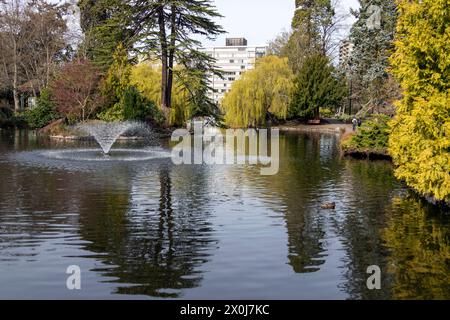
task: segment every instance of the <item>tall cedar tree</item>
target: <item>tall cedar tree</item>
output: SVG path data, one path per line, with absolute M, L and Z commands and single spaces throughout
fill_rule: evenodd
M 194 36 L 202 36 L 212 39 L 224 32 L 221 26 L 215 23 L 214 19 L 221 17 L 211 0 L 159 0 L 153 1 L 141 0 L 123 2 L 120 12 L 106 23 L 118 22 L 127 24 L 132 33 L 132 39 L 135 48 L 139 51 L 141 55 L 145 55 L 149 58 L 158 57 L 161 63 L 161 108 L 166 118 L 168 124 L 170 120 L 170 109 L 172 105 L 172 91 L 174 80 L 174 68 L 175 62 L 187 70 L 192 70 L 193 66 L 198 67 L 198 62 L 202 63 L 202 69 L 217 74 L 221 73 L 214 67 L 215 59 L 197 48 L 201 47 L 201 42 L 194 39 Z M 205 72 L 200 75 L 205 78 Z
M 105 71 L 113 62 L 113 54 L 120 43 L 129 49 L 131 45 L 131 31 L 129 28 L 129 21 L 123 18 L 122 13 L 131 3 L 131 1 L 113 0 L 79 0 L 77 4 L 80 10 L 80 25 L 84 35 L 83 43 L 80 47 L 79 55 L 83 57 L 91 60 Z

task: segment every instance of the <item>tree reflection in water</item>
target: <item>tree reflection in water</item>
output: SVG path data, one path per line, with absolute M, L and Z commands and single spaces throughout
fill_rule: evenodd
M 186 176 L 180 179 L 185 181 L 184 185 L 179 185 L 174 206 L 174 194 L 172 187 L 171 169 L 163 165 L 157 171 L 141 173 L 133 181 L 130 197 L 122 191 L 117 195 L 110 192 L 111 198 L 95 202 L 96 213 L 91 215 L 92 207 L 81 213 L 81 230 L 84 239 L 92 242 L 85 249 L 98 253 L 100 258 L 110 267 L 97 269 L 106 277 L 113 278 L 113 283 L 120 284 L 115 291 L 119 294 L 138 295 L 166 298 L 175 298 L 180 296 L 181 290 L 198 286 L 203 276 L 197 269 L 208 260 L 208 249 L 215 243 L 211 236 L 212 228 L 208 220 L 209 212 L 204 206 L 206 202 L 201 196 L 196 200 L 183 196 L 191 188 L 198 188 L 191 191 L 200 194 L 207 193 L 197 189 L 206 187 L 203 183 L 188 184 L 193 179 L 204 181 L 203 172 L 185 171 Z M 160 193 L 158 198 L 155 193 Z
M 414 299 L 418 298 L 449 299 L 450 216 L 425 204 L 408 194 L 407 189 L 393 177 L 391 164 L 386 162 L 355 161 L 340 158 L 338 139 L 335 135 L 282 135 L 280 141 L 280 173 L 270 177 L 261 176 L 258 167 L 229 167 L 171 166 L 164 162 L 111 166 L 94 166 L 81 171 L 79 167 L 32 166 L 17 161 L 9 155 L 15 150 L 57 147 L 38 141 L 33 135 L 0 132 L 0 180 L 8 183 L 0 183 L 0 265 L 10 271 L 0 273 L 0 282 L 15 283 L 15 296 L 39 294 L 39 298 L 70 297 L 63 284 L 67 265 L 78 264 L 83 268 L 83 297 L 110 297 L 110 293 L 162 298 L 197 297 L 218 298 L 225 297 L 219 288 L 228 286 L 229 293 L 244 292 L 246 298 L 264 291 L 271 298 L 297 298 L 322 297 L 360 299 Z M 375 264 L 382 268 L 382 290 L 370 291 L 366 287 L 367 267 Z M 336 210 L 321 210 L 320 205 L 326 202 L 336 202 Z M 6 286 L 0 294 L 10 298 L 10 287 Z M 271 244 L 267 248 L 261 249 L 262 244 Z M 271 291 L 277 284 L 280 289 Z
M 397 197 L 393 199 L 386 228 L 382 232 L 382 237 L 389 251 L 387 270 L 393 278 L 392 293 L 392 299 L 450 299 L 450 218 L 449 214 L 418 199 L 414 195 L 406 197 Z

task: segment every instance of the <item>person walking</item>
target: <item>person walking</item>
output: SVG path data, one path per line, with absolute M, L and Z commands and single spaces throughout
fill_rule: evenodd
M 352 121 L 353 128 L 353 132 L 355 132 L 358 125 L 358 121 L 355 117 Z

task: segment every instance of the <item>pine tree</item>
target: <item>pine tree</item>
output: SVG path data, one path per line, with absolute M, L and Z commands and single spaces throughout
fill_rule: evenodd
M 450 0 L 398 0 L 399 16 L 395 46 L 395 51 L 392 58 L 393 73 L 400 83 L 403 91 L 403 99 L 397 103 L 397 115 L 391 125 L 390 150 L 396 165 L 395 175 L 423 195 L 439 200 L 450 202 L 450 47 Z

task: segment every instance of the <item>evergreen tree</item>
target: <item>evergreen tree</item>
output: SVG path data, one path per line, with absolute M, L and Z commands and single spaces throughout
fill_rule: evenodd
M 105 111 L 99 116 L 104 120 L 125 120 L 124 115 L 124 100 L 125 94 L 129 91 L 131 71 L 131 65 L 128 60 L 127 52 L 124 46 L 120 43 L 114 52 L 113 57 L 113 61 L 106 74 L 101 86 L 101 92 L 103 97 L 105 97 Z
M 84 35 L 84 39 L 80 49 L 80 54 L 85 58 L 89 58 L 96 64 L 106 69 L 113 63 L 113 54 L 120 43 L 129 49 L 131 45 L 131 32 L 129 28 L 130 21 L 126 19 L 122 14 L 130 5 L 128 1 L 114 0 L 79 0 L 78 5 L 80 12 L 80 25 Z
M 334 109 L 340 104 L 345 95 L 346 91 L 345 86 L 341 80 L 336 77 L 334 68 L 330 63 L 329 59 L 325 56 L 321 54 L 315 54 L 306 58 L 300 69 L 294 85 L 293 97 L 291 105 L 291 116 L 297 116 L 303 118 L 309 119 L 313 118 L 317 120 L 320 119 L 320 108 L 325 108 Z
M 170 109 L 172 105 L 172 98 L 174 78 L 174 66 L 175 62 L 187 69 L 191 69 L 193 61 L 201 61 L 208 72 L 219 73 L 214 67 L 215 59 L 207 54 L 198 50 L 202 43 L 193 38 L 197 35 L 205 36 L 211 39 L 223 32 L 222 28 L 212 20 L 220 16 L 211 0 L 166 0 L 146 1 L 142 0 L 134 2 L 124 12 L 124 20 L 131 20 L 134 42 L 141 52 L 150 56 L 157 56 L 161 63 L 161 107 L 168 122 L 170 118 Z
M 399 16 L 395 46 L 395 51 L 392 58 L 393 73 L 400 82 L 403 93 L 403 99 L 397 103 L 397 115 L 391 125 L 390 150 L 396 165 L 396 176 L 423 195 L 450 202 L 450 40 L 450 0 L 398 0 Z
M 109 66 L 112 62 L 112 54 L 118 43 L 122 43 L 127 50 L 135 49 L 140 57 L 152 59 L 157 58 L 161 61 L 161 94 L 160 105 L 168 124 L 172 118 L 171 111 L 174 79 L 175 73 L 175 62 L 184 70 L 192 69 L 193 61 L 201 61 L 206 70 L 215 74 L 220 75 L 219 71 L 214 68 L 215 59 L 200 51 L 201 42 L 194 39 L 195 35 L 205 36 L 211 39 L 224 31 L 213 20 L 219 16 L 211 0 L 157 0 L 153 1 L 143 0 L 132 1 L 112 0 L 80 0 L 82 26 L 86 33 L 91 30 L 93 40 L 91 45 L 95 61 L 101 64 Z M 192 72 L 191 74 L 206 78 L 204 74 Z M 199 83 L 206 83 L 201 79 L 194 79 Z
M 371 107 L 380 107 L 398 96 L 397 87 L 389 78 L 388 70 L 389 62 L 389 57 L 392 52 L 396 21 L 397 17 L 395 0 L 359 0 L 360 4 L 360 9 L 352 13 L 357 19 L 351 30 L 350 39 L 354 46 L 350 63 L 351 70 L 352 86 L 354 94 L 354 101 L 355 109 L 359 109 L 368 104 Z

